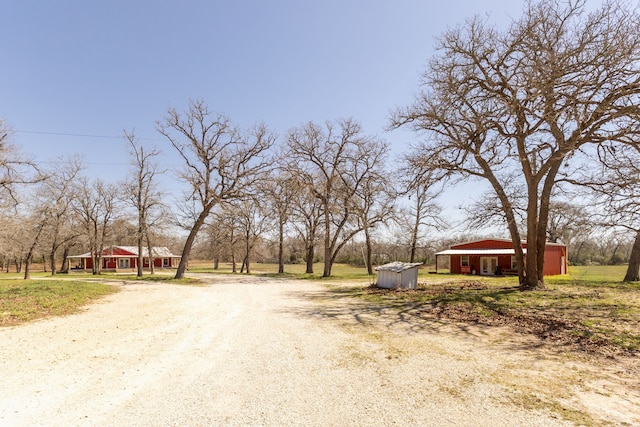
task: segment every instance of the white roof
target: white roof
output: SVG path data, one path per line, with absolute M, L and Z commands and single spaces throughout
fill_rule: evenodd
M 170 250 L 166 247 L 152 247 L 153 258 L 178 258 L 179 256 L 172 254 Z M 137 256 L 138 252 L 138 246 L 113 246 L 113 248 L 118 248 L 131 253 L 133 256 Z M 91 257 L 91 252 L 87 252 L 79 255 L 72 255 L 67 258 L 87 258 Z M 132 255 L 104 255 L 103 253 L 103 257 L 109 257 L 116 258 L 123 257 L 127 258 Z M 143 246 L 143 257 L 148 257 L 148 248 Z M 109 245 L 102 250 L 104 251 L 110 249 Z
M 515 255 L 515 249 L 449 249 L 436 253 L 436 255 Z M 526 248 L 522 250 L 524 254 L 527 252 Z
M 397 262 L 392 262 L 375 268 L 376 271 L 384 271 L 401 272 L 417 266 L 422 265 L 422 263 L 408 263 L 396 261 Z

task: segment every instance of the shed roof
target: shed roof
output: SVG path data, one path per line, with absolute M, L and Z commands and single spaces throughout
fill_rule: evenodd
M 396 272 L 400 273 L 401 272 L 417 266 L 422 265 L 422 263 L 408 263 L 396 261 L 375 268 L 376 271 L 389 271 Z
M 482 239 L 479 239 L 462 242 L 450 246 L 453 247 L 476 243 L 492 241 L 496 242 L 513 243 L 512 239 L 502 238 L 486 238 Z M 546 241 L 545 244 L 547 246 L 566 246 L 565 244 L 559 243 L 550 242 Z M 527 243 L 527 239 L 521 240 L 521 244 L 526 245 Z
M 515 249 L 449 249 L 439 252 L 437 252 L 436 255 L 515 255 Z M 523 251 L 525 254 L 528 250 L 524 247 Z

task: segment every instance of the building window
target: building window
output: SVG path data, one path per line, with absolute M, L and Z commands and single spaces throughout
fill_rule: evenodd
M 163 267 L 169 267 L 169 259 L 167 258 L 163 258 Z
M 511 269 L 515 270 L 516 268 L 517 270 L 517 263 L 516 258 L 515 256 L 511 256 Z
M 462 257 L 461 255 L 461 266 L 469 266 L 469 256 L 467 256 L 463 255 Z

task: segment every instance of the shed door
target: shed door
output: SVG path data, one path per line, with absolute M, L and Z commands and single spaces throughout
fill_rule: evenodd
M 480 260 L 481 266 L 481 270 L 480 274 L 483 275 L 493 275 L 495 272 L 496 268 L 498 264 L 498 258 L 496 257 L 481 257 Z

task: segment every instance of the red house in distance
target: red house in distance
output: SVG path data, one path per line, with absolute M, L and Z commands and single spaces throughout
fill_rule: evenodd
M 101 270 L 137 269 L 138 257 L 138 246 L 109 246 L 102 250 Z M 152 250 L 152 261 L 155 268 L 175 268 L 179 263 L 181 257 L 173 254 L 167 247 L 154 247 Z M 90 252 L 79 255 L 69 256 L 69 258 L 78 260 L 77 264 L 74 268 L 87 270 L 93 268 L 93 260 Z M 143 268 L 149 268 L 149 254 L 148 248 L 143 247 Z
M 438 258 L 442 256 L 449 256 L 450 274 L 475 274 L 480 275 L 517 274 L 517 267 L 515 257 L 515 252 L 512 241 L 507 239 L 485 239 L 453 245 L 447 250 L 436 253 L 436 273 L 438 264 Z M 546 243 L 543 276 L 567 274 L 567 249 L 565 245 L 554 243 Z M 526 255 L 526 242 L 522 242 L 523 249 Z

